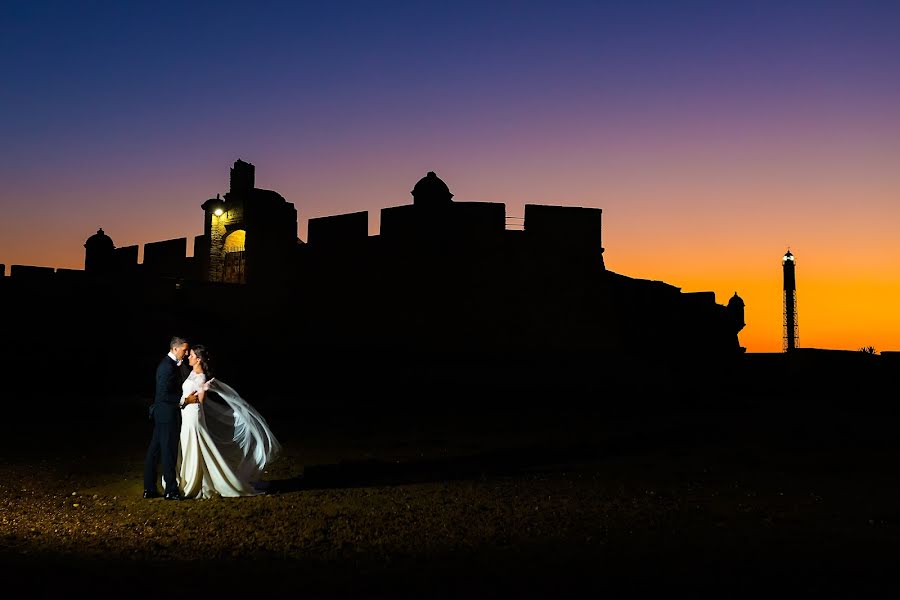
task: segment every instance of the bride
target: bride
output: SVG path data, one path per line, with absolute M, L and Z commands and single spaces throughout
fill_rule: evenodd
M 208 350 L 202 345 L 196 345 L 190 351 L 188 361 L 193 370 L 182 385 L 182 401 L 196 392 L 197 402 L 183 404 L 179 454 L 176 470 L 181 493 L 184 498 L 197 498 L 253 496 L 262 493 L 254 488 L 253 483 L 259 480 L 264 468 L 276 458 L 282 448 L 261 415 L 227 384 L 210 377 Z

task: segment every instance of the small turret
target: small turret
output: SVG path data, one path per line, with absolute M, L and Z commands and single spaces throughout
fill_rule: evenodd
M 418 181 L 411 192 L 413 196 L 415 205 L 430 207 L 434 207 L 447 206 L 451 204 L 453 195 L 444 181 L 441 180 L 433 171 L 429 171 L 426 176 Z
M 114 259 L 115 245 L 110 237 L 105 234 L 101 227 L 97 233 L 89 237 L 84 244 L 85 250 L 85 272 L 97 274 L 102 273 L 108 273 L 113 269 Z
M 745 327 L 744 314 L 745 303 L 738 295 L 736 291 L 727 304 L 727 310 L 736 332 L 740 331 Z

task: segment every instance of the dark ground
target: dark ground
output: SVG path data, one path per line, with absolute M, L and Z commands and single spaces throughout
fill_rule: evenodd
M 804 595 L 876 596 L 895 589 L 900 546 L 897 419 L 892 410 L 801 405 L 773 399 L 745 400 L 740 407 L 651 408 L 616 414 L 596 408 L 486 408 L 476 405 L 413 410 L 305 409 L 264 402 L 260 406 L 286 450 L 265 476 L 269 494 L 254 498 L 177 502 L 141 499 L 141 467 L 150 429 L 143 417 L 146 397 L 110 398 L 99 415 L 88 412 L 54 419 L 39 411 L 8 425 L 0 466 L 0 564 L 5 580 L 21 583 L 31 595 L 152 597 L 233 596 L 251 593 L 266 597 L 564 597 L 652 593 L 737 596 L 791 592 Z

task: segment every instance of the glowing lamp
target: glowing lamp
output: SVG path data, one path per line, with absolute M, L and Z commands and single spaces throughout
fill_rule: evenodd
M 223 213 L 223 209 L 221 208 L 216 208 L 214 211 L 214 215 L 218 217 L 220 217 Z

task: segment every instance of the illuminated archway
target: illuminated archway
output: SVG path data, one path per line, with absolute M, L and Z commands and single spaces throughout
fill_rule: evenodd
M 245 242 L 246 234 L 246 230 L 236 230 L 228 235 L 224 242 L 224 272 L 223 281 L 230 283 L 246 283 L 246 271 Z

